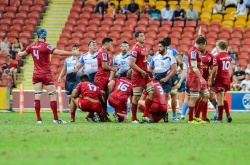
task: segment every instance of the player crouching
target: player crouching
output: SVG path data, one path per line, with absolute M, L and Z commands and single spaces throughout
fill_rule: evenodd
M 70 105 L 71 121 L 71 122 L 75 122 L 75 112 L 77 108 L 77 107 L 83 111 L 88 112 L 89 112 L 86 118 L 87 120 L 92 122 L 94 121 L 96 122 L 103 121 L 102 116 L 108 113 L 103 111 L 104 103 L 105 105 L 104 99 L 101 92 L 99 88 L 90 82 L 88 76 L 83 74 L 80 78 L 81 81 L 73 91 L 72 93 L 72 97 Z
M 160 83 L 157 81 L 153 79 L 152 80 L 155 90 L 155 97 L 153 101 L 153 103 L 150 109 L 149 110 L 149 114 L 150 114 L 152 119 L 151 122 L 158 122 L 162 119 L 165 121 L 163 122 L 168 122 L 167 104 L 167 102 L 165 98 L 164 91 Z M 138 103 L 139 107 L 138 107 L 143 113 L 145 109 L 145 101 L 148 94 L 146 90 L 144 90 Z
M 131 69 L 127 71 L 127 77 L 118 77 L 113 80 L 111 80 L 108 84 L 109 91 L 112 92 L 108 100 L 110 105 L 115 109 L 115 113 L 113 113 L 113 115 L 115 119 L 116 122 L 122 122 L 126 121 L 127 117 L 127 101 L 130 95 L 131 97 L 133 90 L 131 79 L 132 70 Z

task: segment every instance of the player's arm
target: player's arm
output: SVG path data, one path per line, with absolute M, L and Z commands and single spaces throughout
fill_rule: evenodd
M 75 67 L 74 66 L 73 72 L 77 72 L 82 68 L 84 64 L 83 64 L 80 62 L 79 61 Z
M 102 62 L 102 67 L 103 69 L 116 72 L 117 71 L 117 67 L 113 67 L 108 65 L 108 62 Z
M 176 59 L 182 71 L 183 69 L 183 59 L 181 55 L 180 54 L 176 56 Z
M 196 75 L 200 80 L 203 79 L 204 79 L 201 74 L 198 68 L 198 65 L 196 60 L 192 60 L 191 62 L 191 66 L 193 70 Z
M 72 98 L 76 98 L 79 97 L 80 91 L 78 89 L 74 89 L 72 92 Z
M 159 81 L 163 82 L 166 82 L 177 73 L 177 64 L 172 64 L 171 66 L 171 70 L 169 74 L 164 78 L 163 78 Z
M 21 51 L 23 52 L 19 51 L 18 54 L 21 58 L 22 57 L 29 55 L 27 54 L 30 54 L 25 51 Z
M 115 84 L 115 80 L 110 80 L 110 83 L 109 81 L 108 86 L 109 92 L 112 92 L 114 90 Z
M 146 72 L 144 71 L 138 67 L 135 63 L 136 62 L 136 58 L 132 57 L 131 56 L 129 64 L 132 69 L 142 74 Z
M 216 75 L 218 70 L 218 66 L 214 66 L 212 72 L 211 81 L 213 85 L 214 79 L 215 81 L 215 77 Z
M 140 98 L 140 100 L 146 100 L 147 95 L 143 93 L 142 94 Z
M 182 69 L 181 77 L 178 83 L 180 85 L 181 85 L 185 77 L 186 71 L 186 69 L 184 69 L 183 71 Z
M 62 69 L 60 74 L 58 78 L 58 82 L 61 82 L 61 79 L 66 75 L 67 69 L 66 67 L 62 67 L 64 68 Z
M 67 51 L 56 49 L 53 51 L 53 54 L 57 54 L 63 56 L 69 56 L 73 55 L 74 56 L 78 56 L 82 54 L 81 52 L 77 51 Z

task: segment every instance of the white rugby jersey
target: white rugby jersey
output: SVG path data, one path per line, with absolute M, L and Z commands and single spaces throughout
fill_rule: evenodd
M 98 68 L 97 57 L 97 52 L 93 55 L 92 55 L 88 52 L 85 53 L 80 57 L 79 62 L 83 64 L 84 66 L 84 73 L 87 74 L 91 74 L 97 72 Z
M 127 54 L 123 54 L 121 53 L 115 56 L 113 61 L 113 65 L 115 66 L 119 66 L 118 74 L 121 74 L 130 69 L 129 63 L 130 61 L 130 52 L 127 52 Z
M 68 57 L 67 57 L 64 62 L 64 67 L 67 68 L 67 73 L 66 71 L 67 74 L 71 73 L 74 68 L 75 67 L 77 62 L 76 63 L 76 59 L 72 56 Z
M 156 55 L 152 58 L 150 65 L 154 67 L 154 73 L 162 73 L 167 72 L 167 74 L 169 74 L 171 69 L 171 65 L 176 64 L 177 64 L 177 62 L 174 56 L 169 54 L 167 54 L 163 56 L 160 54 Z

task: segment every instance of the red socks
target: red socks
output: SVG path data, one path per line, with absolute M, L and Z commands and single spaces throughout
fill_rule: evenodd
M 207 117 L 207 102 L 206 105 L 203 107 L 202 112 L 202 120 L 205 121 Z
M 75 112 L 70 112 L 71 116 L 71 120 L 75 120 Z
M 132 121 L 137 120 L 137 105 L 136 105 L 132 103 L 132 109 L 131 107 L 132 115 Z
M 55 101 L 51 101 L 50 104 L 53 114 L 54 118 L 54 120 L 58 120 L 57 109 L 57 102 Z
M 194 114 L 196 114 L 198 106 L 200 99 L 196 101 L 194 109 Z
M 144 117 L 148 117 L 149 115 L 149 109 L 151 108 L 153 101 L 147 98 L 145 102 L 145 110 L 143 116 Z
M 202 100 L 200 100 L 196 110 L 195 117 L 199 118 L 200 117 L 200 113 L 203 109 L 206 104 L 207 103 Z
M 193 121 L 193 119 L 194 107 L 189 107 L 189 117 L 188 121 Z
M 224 101 L 224 107 L 226 114 L 227 117 L 230 116 L 229 106 L 227 101 L 225 99 Z
M 42 119 L 40 115 L 40 100 L 35 100 L 34 103 L 35 110 L 36 112 L 37 120 L 42 120 Z
M 145 107 L 141 105 L 137 108 L 143 113 L 144 113 L 145 109 Z
M 223 116 L 223 112 L 224 106 L 218 106 L 218 120 L 222 120 Z

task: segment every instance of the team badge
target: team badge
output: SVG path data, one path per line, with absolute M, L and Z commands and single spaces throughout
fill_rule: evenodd
M 51 50 L 55 49 L 50 45 L 49 45 L 46 47 L 50 50 Z
M 107 54 L 106 53 L 102 53 L 102 57 L 104 61 L 107 61 Z
M 196 53 L 197 52 L 193 51 L 191 53 L 191 59 L 196 59 Z
M 133 57 L 137 57 L 137 52 L 136 51 L 132 51 L 131 53 Z

